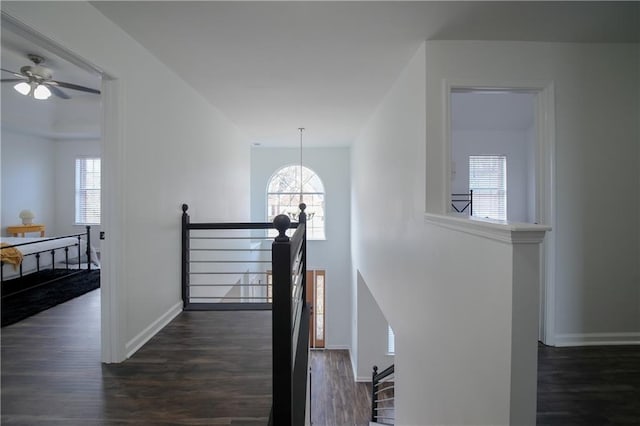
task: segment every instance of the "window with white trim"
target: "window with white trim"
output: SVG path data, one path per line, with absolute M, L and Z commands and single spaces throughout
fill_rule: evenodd
M 388 351 L 387 349 L 388 354 L 395 354 L 395 336 L 393 331 L 390 325 L 388 325 Z
M 502 220 L 506 220 L 507 216 L 507 185 L 506 156 L 502 155 L 482 155 L 480 156 L 469 156 L 469 189 L 473 191 L 473 216 Z
M 75 224 L 100 224 L 101 218 L 101 158 L 76 158 L 75 165 Z
M 289 215 L 292 221 L 298 221 L 297 216 L 299 212 L 300 196 L 306 205 L 307 221 L 307 238 L 317 240 L 325 239 L 325 194 L 324 187 L 318 175 L 309 168 L 291 165 L 281 168 L 271 177 L 267 189 L 267 219 L 270 223 L 276 215 L 283 214 Z M 302 184 L 302 195 L 300 189 Z

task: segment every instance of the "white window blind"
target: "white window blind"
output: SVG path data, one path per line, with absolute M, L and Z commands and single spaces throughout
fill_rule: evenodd
M 506 156 L 502 155 L 485 155 L 481 156 L 469 156 L 469 187 L 473 192 L 473 215 L 479 217 L 506 220 L 507 215 L 506 182 Z
M 77 158 L 75 164 L 76 173 L 75 220 L 76 224 L 100 224 L 101 216 L 101 162 L 100 158 Z
M 395 338 L 394 333 L 390 325 L 388 327 L 388 353 L 390 354 L 394 354 L 395 352 Z

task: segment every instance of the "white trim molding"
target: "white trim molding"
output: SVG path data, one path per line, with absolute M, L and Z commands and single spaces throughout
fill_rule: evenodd
M 556 179 L 555 102 L 555 84 L 553 80 L 533 80 L 511 81 L 476 78 L 442 79 L 441 99 L 444 145 L 442 151 L 443 171 L 443 191 L 442 195 L 443 209 L 439 214 L 450 210 L 451 143 L 450 114 L 450 95 L 453 90 L 490 90 L 532 93 L 536 95 L 536 129 L 537 141 L 536 164 L 536 222 L 554 228 L 556 223 L 556 196 L 555 183 Z M 548 232 L 542 244 L 540 295 L 540 315 L 539 337 L 545 344 L 554 345 L 555 331 L 555 257 L 556 245 L 554 232 Z
M 183 304 L 181 300 L 175 304 L 166 312 L 148 326 L 141 332 L 128 342 L 126 344 L 126 358 L 130 357 L 163 328 L 178 315 L 182 312 Z
M 326 345 L 325 348 L 319 348 L 317 349 L 334 350 L 347 350 L 350 354 L 350 349 L 351 349 L 349 345 Z
M 551 226 L 525 223 L 518 223 L 465 216 L 445 215 L 430 213 L 425 213 L 424 218 L 427 223 L 441 227 L 505 243 L 514 244 L 538 244 L 542 242 L 546 232 L 551 230 Z
M 640 345 L 640 332 L 611 332 L 609 333 L 583 333 L 557 334 L 555 337 L 555 346 L 561 347 L 578 346 L 591 346 L 614 345 Z

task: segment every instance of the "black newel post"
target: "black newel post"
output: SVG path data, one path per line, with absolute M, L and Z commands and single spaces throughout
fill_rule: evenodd
M 376 422 L 377 418 L 377 403 L 376 398 L 377 386 L 377 382 L 376 378 L 378 370 L 378 367 L 374 365 L 373 367 L 372 378 L 372 403 L 371 420 L 372 422 Z
M 183 214 L 182 215 L 182 269 L 181 273 L 183 308 L 186 308 L 189 302 L 189 264 L 190 258 L 189 249 L 189 231 L 188 227 L 190 220 L 187 210 L 189 208 L 187 204 L 183 204 L 182 207 Z
M 290 238 L 285 234 L 290 225 L 289 217 L 281 214 L 274 218 L 273 223 L 279 234 L 272 244 L 273 290 L 272 307 L 272 329 L 273 403 L 272 413 L 274 425 L 290 426 L 292 418 L 292 329 L 291 272 L 292 268 L 291 261 L 291 247 Z
M 307 207 L 305 203 L 299 203 L 300 212 L 299 217 L 299 222 L 300 226 L 305 225 L 305 231 L 303 235 L 302 252 L 302 260 L 303 264 L 302 275 L 302 300 L 304 304 L 306 304 L 307 298 L 307 269 L 306 254 L 307 231 L 306 227 L 307 219 L 307 215 L 305 211 L 306 207 Z

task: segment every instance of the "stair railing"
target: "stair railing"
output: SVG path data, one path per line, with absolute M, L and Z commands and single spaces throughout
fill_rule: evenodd
M 280 426 L 304 426 L 306 406 L 309 398 L 308 389 L 309 326 L 310 310 L 306 300 L 306 224 L 305 203 L 300 203 L 299 226 L 291 238 L 284 233 L 290 227 L 290 218 L 285 215 L 275 216 L 274 225 L 279 233 L 272 245 L 273 289 L 272 316 L 273 352 L 273 404 L 269 424 Z
M 372 381 L 372 396 L 371 421 L 376 423 L 392 425 L 395 423 L 395 403 L 394 390 L 395 386 L 394 377 L 394 365 L 392 365 L 378 374 L 378 366 L 373 366 Z
M 270 222 L 250 222 L 192 223 L 188 211 L 188 204 L 182 204 L 182 297 L 184 310 L 271 310 L 271 287 L 270 285 L 272 264 L 270 243 L 274 238 L 268 234 L 275 226 Z M 299 223 L 291 223 L 289 228 L 296 228 Z

